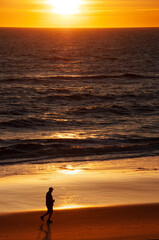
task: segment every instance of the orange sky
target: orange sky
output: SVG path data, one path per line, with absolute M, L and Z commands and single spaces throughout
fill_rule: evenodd
M 54 8 L 53 4 L 50 4 L 49 1 L 53 1 L 57 2 L 59 0 L 0 0 L 0 27 L 98 27 L 159 27 L 159 0 L 81 0 L 81 5 L 77 7 L 80 12 L 69 15 L 65 15 L 59 14 L 54 12 Z M 67 0 L 63 0 L 64 2 L 69 1 Z

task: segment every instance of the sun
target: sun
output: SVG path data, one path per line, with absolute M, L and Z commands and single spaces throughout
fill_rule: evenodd
M 59 14 L 66 15 L 70 15 L 74 14 L 79 13 L 79 8 L 82 3 L 82 0 L 50 0 L 48 1 L 53 7 L 53 12 Z

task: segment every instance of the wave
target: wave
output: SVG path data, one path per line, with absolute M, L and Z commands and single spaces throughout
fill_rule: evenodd
M 96 79 L 100 80 L 108 78 L 134 78 L 140 79 L 138 78 L 159 78 L 159 74 L 157 73 L 152 74 L 150 73 L 136 73 L 126 72 L 126 73 L 108 74 L 101 74 L 83 75 L 47 75 L 39 74 L 38 76 L 36 75 L 28 75 L 30 76 L 24 75 L 17 75 L 12 77 L 10 76 L 6 76 L 1 77 L 1 82 L 6 81 L 10 82 L 11 81 L 19 81 L 17 80 L 24 81 L 30 81 L 28 80 L 34 81 L 53 80 L 63 80 L 88 79 Z
M 92 98 L 96 98 L 99 97 L 93 94 L 82 93 L 78 93 L 76 94 L 64 94 L 66 95 L 62 94 L 54 94 L 47 96 L 44 97 L 45 100 L 50 101 L 62 99 L 63 101 L 63 99 L 72 100 L 79 100 Z
M 81 107 L 71 111 L 68 112 L 71 114 L 79 115 L 84 114 L 90 114 L 107 113 L 111 114 L 112 112 L 112 114 L 125 115 L 125 114 L 128 115 L 129 111 L 129 109 L 128 108 L 117 105 L 110 105 L 108 106 L 99 106 L 85 107 Z
M 53 62 L 56 61 L 67 61 L 65 62 L 71 61 L 72 63 L 72 57 L 71 56 L 65 57 L 67 56 L 46 56 L 48 57 L 44 57 L 40 60 Z
M 0 115 L 6 115 L 6 120 L 0 122 L 0 128 L 3 129 L 9 128 L 40 129 L 38 128 L 47 129 L 51 129 L 55 127 L 81 126 L 81 124 L 87 124 L 87 121 L 83 119 L 85 115 L 91 116 L 89 120 L 90 125 L 90 121 L 94 124 L 98 124 L 91 119 L 98 116 L 107 117 L 113 116 L 112 125 L 117 122 L 113 120 L 118 116 L 123 116 L 132 117 L 134 113 L 140 115 L 144 116 L 152 114 L 155 116 L 158 110 L 157 106 L 140 104 L 136 105 L 125 104 L 125 106 L 122 104 L 103 104 L 79 107 L 81 106 L 72 107 L 68 110 L 67 108 L 62 110 L 61 112 L 64 116 L 67 121 L 64 121 L 59 115 L 59 118 L 46 117 L 46 118 L 41 117 L 41 115 L 34 117 L 34 115 L 31 117 L 25 117 L 25 112 L 22 110 L 17 111 L 9 110 L 4 111 L 4 110 L 0 111 Z M 92 99 L 97 101 L 99 97 L 100 98 L 106 98 L 112 101 L 111 96 L 107 96 L 103 97 L 99 96 L 94 96 L 90 94 L 77 94 L 73 95 L 59 96 L 56 95 L 44 97 L 43 102 L 47 102 L 49 103 L 56 100 L 59 102 L 60 99 L 69 101 L 90 100 Z M 70 117 L 67 116 L 72 116 Z M 82 117 L 82 121 L 81 120 Z
M 24 128 L 29 127 L 33 127 L 33 125 L 38 126 L 43 126 L 48 123 L 46 122 L 48 121 L 40 119 L 32 118 L 25 119 L 21 118 L 22 119 L 18 119 L 2 122 L 0 123 L 0 127 L 11 127 L 15 128 L 20 127 Z
M 78 119 L 72 118 L 74 119 L 67 119 L 67 121 L 63 121 L 62 119 L 42 118 L 40 117 L 42 116 L 36 117 L 24 117 L 16 118 L 16 116 L 14 112 L 13 113 L 13 119 L 0 122 L 0 127 L 1 129 L 10 128 L 14 128 L 35 129 L 39 129 L 39 127 L 43 129 L 51 129 L 54 127 L 60 127 L 75 126 L 79 126 L 84 123 L 82 122 Z M 102 106 L 82 107 L 78 107 L 67 110 L 63 110 L 63 115 L 64 113 L 67 117 L 69 115 L 76 116 L 80 115 L 81 116 L 88 114 L 92 114 L 95 116 L 98 114 L 102 114 L 104 117 L 104 114 L 125 115 L 131 114 L 131 113 L 128 108 L 116 105 L 110 105 L 108 106 Z M 75 99 L 78 100 L 85 96 L 74 96 Z M 53 97 L 49 97 L 48 96 L 47 101 L 53 100 L 55 98 Z M 71 95 L 70 100 L 73 99 Z M 21 113 L 20 116 L 22 115 Z
M 37 100 L 43 100 L 45 103 L 45 101 L 49 103 L 52 101 L 57 100 L 66 100 L 71 101 L 86 100 L 101 101 L 109 100 L 128 99 L 132 99 L 132 98 L 136 101 L 140 99 L 144 99 L 147 100 L 158 97 L 158 90 L 154 90 L 149 93 L 145 92 L 126 92 L 110 93 L 102 94 L 104 93 L 99 94 L 101 93 L 86 92 L 72 93 L 68 90 L 66 89 L 62 89 L 64 90 L 59 90 L 50 94 L 50 92 L 37 92 L 41 95 L 43 95 Z
M 116 158 L 127 157 L 141 156 L 147 154 L 147 156 L 152 156 L 154 153 L 158 155 L 159 154 L 158 147 L 159 142 L 159 138 L 146 138 L 142 139 L 132 139 L 121 141 L 114 139 L 101 140 L 89 139 L 82 140 L 78 139 L 46 139 L 44 140 L 40 139 L 17 141 L 12 141 L 7 145 L 0 148 L 0 165 L 9 164 L 13 164 L 19 162 L 28 162 L 35 163 L 40 160 L 42 164 L 46 159 L 50 159 L 54 162 L 59 161 L 59 157 L 64 163 L 69 158 L 97 155 L 107 155 L 108 159 L 115 155 L 116 155 Z
M 9 121 L 0 122 L 0 127 L 1 129 L 6 128 L 21 128 L 28 129 L 26 128 L 33 129 L 38 129 L 39 131 L 39 127 L 50 129 L 54 128 L 52 127 L 65 126 L 79 125 L 81 122 L 77 120 L 71 120 L 65 121 L 58 119 L 59 120 L 49 119 L 31 118 L 19 118 L 21 119 L 7 120 Z
M 47 119 L 33 118 L 19 118 L 21 119 L 16 119 L 3 122 L 0 123 L 0 127 L 4 128 L 5 127 L 9 127 L 16 128 L 18 127 L 23 128 L 27 128 L 27 127 L 31 128 L 40 127 L 51 126 L 55 123 L 57 123 L 57 121 L 53 120 L 52 121 Z

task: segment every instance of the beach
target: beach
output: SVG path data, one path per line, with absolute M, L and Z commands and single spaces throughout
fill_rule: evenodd
M 96 162 L 92 163 L 69 163 L 64 165 L 58 164 L 49 164 L 29 166 L 23 164 L 23 170 L 25 174 L 21 171 L 22 165 L 9 167 L 1 167 L 4 174 L 8 169 L 11 174 L 16 171 L 17 175 L 6 176 L 0 178 L 0 188 L 1 194 L 0 207 L 1 211 L 0 216 L 0 239 L 3 240 L 32 240 L 36 239 L 41 240 L 77 240 L 83 239 L 102 240 L 106 239 L 111 240 L 144 240 L 159 239 L 159 232 L 158 228 L 159 220 L 158 187 L 159 181 L 157 165 L 159 160 L 151 158 L 151 169 L 148 165 L 147 159 L 140 159 L 140 163 L 135 160 L 129 159 L 117 162 L 114 169 L 114 163 L 110 161 L 109 164 Z M 44 224 L 39 217 L 46 211 L 45 200 L 45 194 L 48 190 L 48 186 L 54 186 L 53 196 L 55 200 L 54 212 L 52 217 L 53 223 L 47 226 L 47 216 L 44 220 Z
M 8 239 L 17 240 L 37 240 L 57 240 L 68 240 L 83 239 L 102 240 L 106 239 L 113 240 L 142 240 L 159 239 L 159 231 L 158 227 L 159 223 L 159 218 L 158 214 L 159 210 L 159 204 L 149 204 L 147 205 L 133 205 L 99 208 L 92 208 L 61 210 L 55 210 L 53 214 L 53 223 L 49 225 L 46 224 L 46 220 L 43 224 L 40 219 L 41 211 L 31 212 L 25 212 L 8 214 L 0 215 L 0 239 L 3 240 L 10 240 Z

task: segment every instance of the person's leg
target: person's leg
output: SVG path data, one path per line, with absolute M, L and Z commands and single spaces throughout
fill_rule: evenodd
M 49 209 L 43 216 L 43 218 L 47 215 L 49 214 Z
M 50 221 L 51 215 L 52 217 L 53 210 L 51 209 L 50 208 L 48 221 Z
M 49 209 L 45 214 L 40 217 L 43 222 L 45 216 L 49 214 Z

